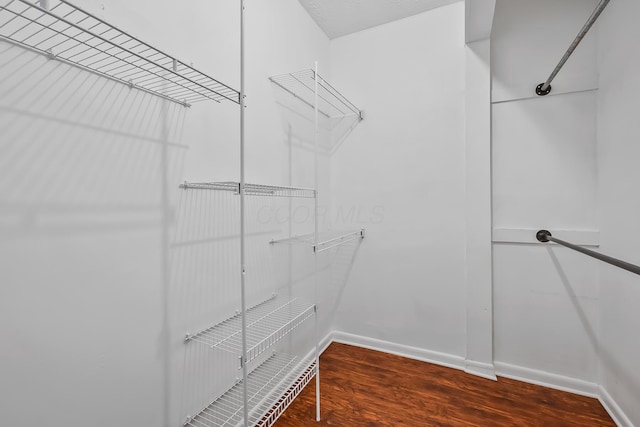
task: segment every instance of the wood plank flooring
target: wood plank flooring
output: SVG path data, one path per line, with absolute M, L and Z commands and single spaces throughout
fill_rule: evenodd
M 599 402 L 594 399 L 503 378 L 496 382 L 467 374 L 461 371 L 357 347 L 334 343 L 321 355 L 322 422 L 315 423 L 315 380 L 312 381 L 281 417 L 275 427 L 336 426 L 344 427 L 403 426 L 415 427 L 426 426 L 554 426 L 616 426 Z

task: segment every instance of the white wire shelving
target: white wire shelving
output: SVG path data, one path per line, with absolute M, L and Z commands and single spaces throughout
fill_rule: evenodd
M 316 365 L 314 357 L 300 360 L 296 357 L 280 353 L 275 353 L 248 375 L 247 380 L 248 403 L 250 408 L 248 425 L 262 427 L 272 426 L 278 418 L 295 398 L 310 381 L 316 373 Z M 240 380 L 234 386 L 214 400 L 197 414 L 187 419 L 183 426 L 198 427 L 217 427 L 242 425 L 243 419 L 243 402 L 244 384 Z
M 335 233 L 326 233 L 320 236 L 317 244 L 314 244 L 314 234 L 301 235 L 290 237 L 291 238 L 275 239 L 270 241 L 271 244 L 279 244 L 283 243 L 294 244 L 301 244 L 310 245 L 314 252 L 319 253 L 342 245 L 352 241 L 364 239 L 365 235 L 365 229 L 346 233 L 342 233 L 336 236 Z
M 318 91 L 317 95 L 318 103 L 318 112 L 325 117 L 330 119 L 348 116 L 356 116 L 360 120 L 364 120 L 364 112 L 357 107 L 323 78 L 312 69 L 308 69 L 300 71 L 269 77 L 270 81 L 299 100 L 312 109 L 315 109 L 316 93 L 315 87 L 316 79 Z
M 244 194 L 250 196 L 263 196 L 282 197 L 305 198 L 316 198 L 316 191 L 312 189 L 254 184 L 245 183 L 244 188 Z M 236 182 L 216 182 L 204 183 L 185 182 L 179 186 L 183 189 L 211 190 L 218 191 L 230 191 L 237 195 L 240 194 L 240 183 Z
M 238 91 L 140 40 L 65 0 L 0 0 L 0 39 L 56 60 L 72 65 L 155 95 L 188 106 L 196 102 L 208 100 L 220 102 L 225 100 L 240 104 L 240 95 Z
M 247 331 L 246 329 L 247 349 L 246 363 L 250 362 L 270 348 L 309 318 L 314 315 L 316 307 L 314 304 L 309 304 L 297 298 L 285 298 L 274 295 L 269 299 L 247 310 L 246 317 Z M 242 356 L 242 319 L 240 313 L 211 327 L 192 335 L 188 334 L 184 342 L 192 341 Z

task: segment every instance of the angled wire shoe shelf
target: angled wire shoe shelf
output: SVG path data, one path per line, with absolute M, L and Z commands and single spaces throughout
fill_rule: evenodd
M 269 77 L 270 81 L 309 107 L 315 110 L 316 102 L 316 89 L 315 87 L 317 79 L 317 86 L 318 112 L 323 116 L 330 119 L 348 116 L 357 116 L 359 120 L 363 120 L 365 114 L 329 83 L 312 69 L 295 72 Z
M 296 298 L 283 298 L 275 295 L 269 299 L 247 310 L 246 315 L 247 354 L 246 363 L 250 362 L 274 345 L 309 318 L 314 315 L 316 308 L 315 304 L 309 304 Z M 240 313 L 211 327 L 192 335 L 187 334 L 185 342 L 192 341 L 236 354 L 240 357 L 242 353 L 242 321 Z
M 238 91 L 140 40 L 64 0 L 0 0 L 0 39 L 48 57 L 83 69 L 186 106 L 199 101 L 212 100 L 218 102 L 225 100 L 239 104 L 240 95 Z
M 293 197 L 294 198 L 316 198 L 316 191 L 312 189 L 256 184 L 244 183 L 244 194 L 251 196 Z M 185 189 L 224 191 L 230 191 L 237 195 L 240 195 L 240 183 L 236 182 L 221 182 L 199 183 L 186 182 L 180 185 L 180 188 Z
M 317 243 L 314 243 L 315 236 L 312 234 L 293 236 L 289 238 L 275 239 L 270 241 L 271 244 L 279 244 L 283 243 L 294 244 L 301 244 L 310 245 L 315 253 L 319 253 L 342 245 L 352 241 L 364 239 L 365 235 L 365 229 L 346 233 L 335 236 L 335 233 L 325 233 L 319 238 Z
M 272 426 L 277 419 L 314 376 L 316 371 L 316 363 L 314 357 L 308 357 L 302 360 L 292 356 L 276 352 L 247 376 L 248 403 L 250 407 L 248 425 L 263 427 Z M 244 385 L 243 381 L 239 381 L 234 386 L 214 400 L 194 416 L 187 419 L 183 426 L 200 427 L 211 427 L 234 426 L 242 425 L 243 417 L 243 401 Z

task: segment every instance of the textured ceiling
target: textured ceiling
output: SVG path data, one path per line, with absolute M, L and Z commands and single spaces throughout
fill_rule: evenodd
M 299 0 L 311 16 L 331 39 L 356 32 L 379 25 L 421 13 L 434 8 L 455 2 L 460 0 Z

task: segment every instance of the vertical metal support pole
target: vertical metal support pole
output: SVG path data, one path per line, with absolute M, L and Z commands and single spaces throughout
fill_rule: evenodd
M 169 231 L 171 222 L 170 217 L 169 171 L 169 161 L 168 146 L 170 138 L 169 110 L 168 102 L 161 102 L 161 121 L 162 125 L 161 136 L 162 145 L 161 162 L 161 168 L 162 172 L 161 183 L 162 227 L 161 239 L 162 243 L 161 259 L 162 263 L 163 305 L 162 333 L 164 357 L 163 364 L 163 386 L 164 390 L 163 419 L 163 426 L 168 427 L 171 425 L 170 420 L 170 409 L 172 384 L 171 376 L 172 362 L 172 353 L 170 327 L 170 317 L 171 313 L 170 296 L 170 242 Z M 178 108 L 174 106 L 171 108 Z
M 314 248 L 318 246 L 318 190 L 319 178 L 318 157 L 319 127 L 318 120 L 319 116 L 318 103 L 318 63 L 316 60 L 315 65 L 314 93 L 315 97 L 314 104 L 315 139 L 314 156 L 315 189 L 314 208 Z M 316 374 L 316 421 L 320 421 L 320 384 L 319 361 L 319 343 L 318 296 L 318 252 L 314 249 L 314 263 L 315 295 L 316 304 L 315 317 L 315 327 L 316 331 L 315 344 Z
M 287 137 L 288 157 L 288 185 L 293 188 L 293 157 L 292 126 L 289 121 Z M 288 252 L 288 297 L 293 298 L 294 270 L 294 249 L 293 245 L 286 245 Z M 288 196 L 287 200 L 288 206 L 288 238 L 292 239 L 294 235 L 293 232 L 293 226 L 294 198 Z M 292 334 L 288 334 L 288 348 L 292 348 L 293 339 Z
M 610 1 L 611 0 L 601 0 L 596 8 L 582 28 L 561 59 L 545 82 L 539 84 L 536 88 L 536 94 L 539 96 L 547 96 L 551 91 L 551 83 L 554 79 L 586 35 Z
M 240 113 L 240 183 L 239 187 L 240 197 L 240 245 L 241 277 L 242 341 L 242 356 L 243 394 L 243 412 L 244 426 L 249 427 L 248 387 L 247 380 L 248 373 L 247 360 L 247 323 L 246 319 L 247 311 L 246 303 L 245 262 L 245 157 L 245 74 L 244 19 L 244 0 L 240 0 L 240 93 L 239 97 Z

